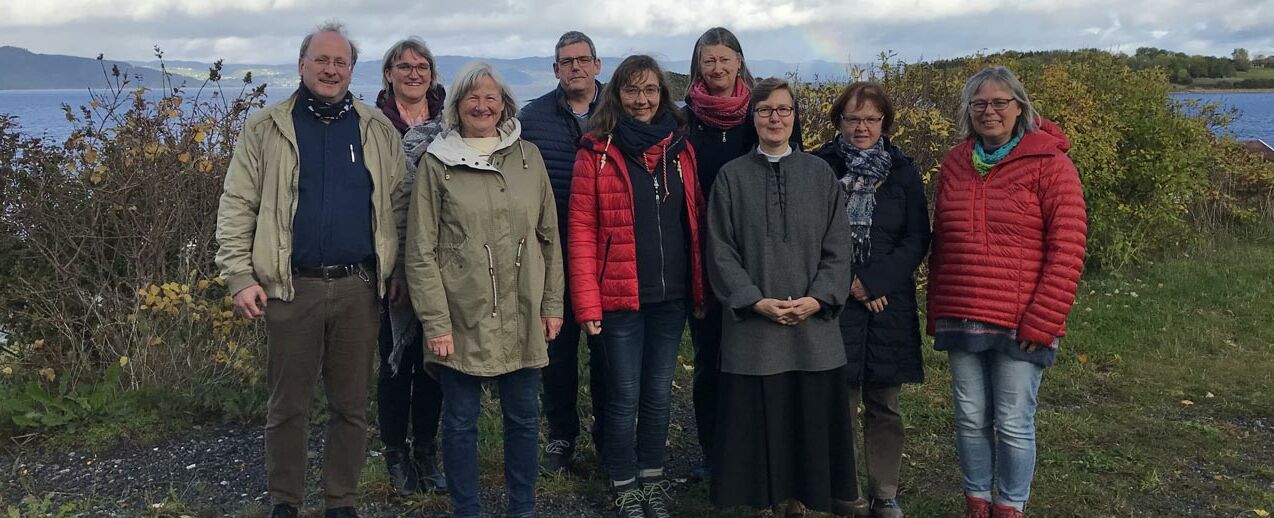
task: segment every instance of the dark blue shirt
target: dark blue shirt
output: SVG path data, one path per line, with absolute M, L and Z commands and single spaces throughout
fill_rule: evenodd
M 295 268 L 358 263 L 373 257 L 375 253 L 372 220 L 372 180 L 364 162 L 357 111 L 351 110 L 332 123 L 326 124 L 304 109 L 303 103 L 298 101 L 292 112 L 299 153 L 299 174 L 296 212 L 293 221 L 293 243 L 292 264 Z

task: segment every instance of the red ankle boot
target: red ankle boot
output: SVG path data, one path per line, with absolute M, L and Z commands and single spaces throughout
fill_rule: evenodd
M 965 518 L 991 518 L 991 502 L 983 499 L 970 496 L 965 494 Z
M 1024 512 L 1008 505 L 997 504 L 992 507 L 991 514 L 991 518 L 1024 518 Z

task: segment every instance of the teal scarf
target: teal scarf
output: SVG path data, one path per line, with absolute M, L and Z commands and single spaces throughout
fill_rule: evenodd
M 1021 139 L 1021 135 L 1018 135 L 992 153 L 986 153 L 980 139 L 976 139 L 972 158 L 975 169 L 983 176 L 986 176 L 993 166 L 1003 159 L 1014 149 Z

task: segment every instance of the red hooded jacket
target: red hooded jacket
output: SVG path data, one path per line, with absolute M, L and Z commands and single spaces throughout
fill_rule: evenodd
M 934 211 L 932 249 L 929 261 L 927 331 L 933 335 L 936 318 L 964 318 L 1017 330 L 1018 339 L 1045 345 L 1065 334 L 1065 320 L 1071 309 L 1084 265 L 1086 245 L 1086 210 L 1078 172 L 1066 154 L 1071 144 L 1057 124 L 1040 118 L 1040 129 L 1024 134 L 1016 147 L 983 178 L 972 164 L 974 139 L 969 139 L 951 149 L 942 161 Z
M 591 133 L 583 137 L 573 168 L 568 218 L 569 290 L 575 317 L 578 322 L 600 321 L 604 311 L 640 310 L 636 256 L 632 187 L 625 160 L 617 145 L 612 145 L 609 139 L 600 141 Z M 692 147 L 688 143 L 676 158 L 685 192 L 690 258 L 689 271 L 693 306 L 696 311 L 703 311 L 706 295 L 700 232 L 705 202 L 696 175 L 696 161 Z

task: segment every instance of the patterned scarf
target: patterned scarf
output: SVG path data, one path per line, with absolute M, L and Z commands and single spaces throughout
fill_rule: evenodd
M 405 134 L 410 128 L 421 124 L 409 124 L 401 115 L 395 98 L 391 90 L 382 90 L 378 93 L 375 105 L 382 111 L 401 134 Z M 429 119 L 424 122 L 439 120 L 442 111 L 445 98 L 445 89 L 439 84 L 428 89 L 426 96 L 429 114 Z
M 340 119 L 347 113 L 353 110 L 353 95 L 347 91 L 343 98 L 337 102 L 331 103 L 320 100 L 302 83 L 298 89 L 297 98 L 311 114 L 326 123 L 330 123 Z
M 972 159 L 975 168 L 981 176 L 985 177 L 993 167 L 1010 153 L 1020 141 L 1022 135 L 1018 135 L 1005 144 L 989 154 L 985 152 L 981 139 L 977 139 L 975 142 Z
M 751 91 L 741 78 L 737 78 L 733 92 L 730 96 L 720 97 L 709 94 L 706 83 L 701 79 L 691 85 L 687 95 L 691 109 L 698 118 L 716 129 L 727 130 L 736 127 L 744 122 L 748 113 Z
M 866 264 L 870 258 L 870 232 L 875 204 L 876 187 L 887 178 L 892 166 L 892 158 L 884 137 L 879 138 L 872 148 L 860 149 L 848 143 L 842 135 L 837 141 L 837 153 L 846 161 L 846 173 L 840 180 L 842 188 L 848 195 L 846 207 L 853 245 L 853 265 Z

